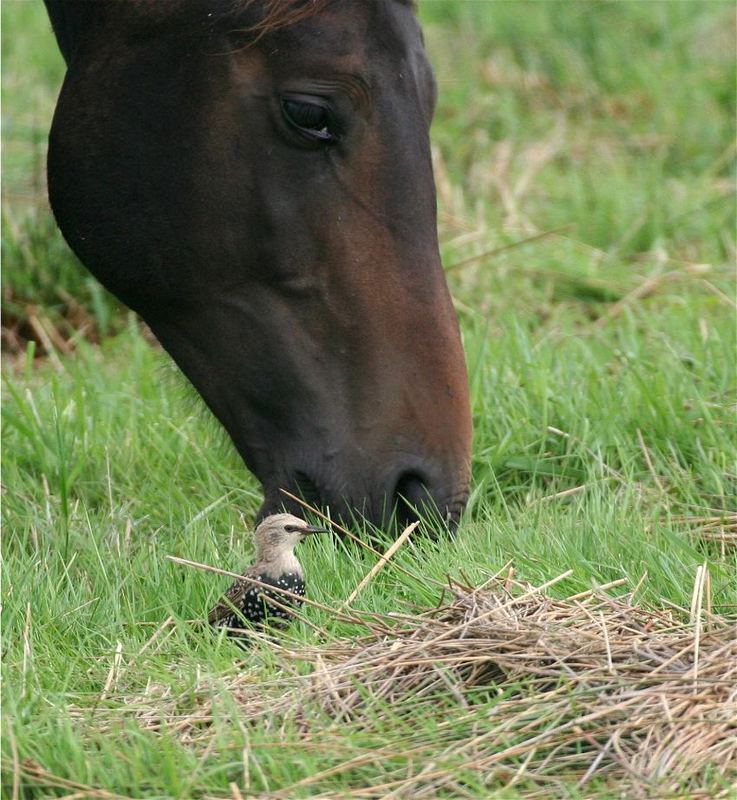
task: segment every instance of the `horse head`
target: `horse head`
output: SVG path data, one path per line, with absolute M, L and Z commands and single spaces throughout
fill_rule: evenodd
M 51 204 L 64 236 L 84 264 L 111 291 L 140 314 L 228 432 L 246 464 L 264 485 L 264 514 L 283 506 L 282 487 L 342 514 L 355 509 L 381 524 L 396 505 L 405 519 L 413 506 L 432 505 L 455 521 L 467 500 L 471 430 L 466 372 L 457 322 L 439 258 L 429 132 L 437 92 L 415 13 L 405 0 L 288 1 L 77 3 L 46 1 L 68 67 L 50 135 L 48 173 Z

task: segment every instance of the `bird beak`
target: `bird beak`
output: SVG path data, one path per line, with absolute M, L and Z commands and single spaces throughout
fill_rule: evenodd
M 306 525 L 302 530 L 303 533 L 307 533 L 311 534 L 313 533 L 328 532 L 327 529 L 319 526 L 311 525 Z

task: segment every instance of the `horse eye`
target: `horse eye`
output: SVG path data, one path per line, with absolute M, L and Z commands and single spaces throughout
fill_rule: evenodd
M 287 123 L 303 135 L 312 140 L 328 143 L 334 142 L 338 138 L 331 112 L 327 107 L 321 104 L 297 99 L 283 98 L 282 103 L 282 109 L 284 117 Z

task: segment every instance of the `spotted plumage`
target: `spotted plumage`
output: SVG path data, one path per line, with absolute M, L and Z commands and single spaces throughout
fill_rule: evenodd
M 306 587 L 303 569 L 294 552 L 296 545 L 307 536 L 324 529 L 309 525 L 300 519 L 288 514 L 278 514 L 266 518 L 255 530 L 256 561 L 240 579 L 236 580 L 208 616 L 208 622 L 213 625 L 228 628 L 233 635 L 245 635 L 250 630 L 286 626 L 293 615 L 292 609 L 301 607 Z M 266 598 L 273 598 L 288 609 L 281 608 L 269 602 Z M 299 596 L 295 597 L 285 594 L 284 590 Z M 263 587 L 257 584 L 266 584 L 273 589 Z

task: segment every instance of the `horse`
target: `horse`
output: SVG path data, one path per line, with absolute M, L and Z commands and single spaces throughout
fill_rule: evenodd
M 142 318 L 225 429 L 244 462 L 264 487 L 260 517 L 290 506 L 281 488 L 341 515 L 359 513 L 378 526 L 432 508 L 455 525 L 469 497 L 471 426 L 468 381 L 458 324 L 440 260 L 429 130 L 436 102 L 436 85 L 413 4 L 406 0 L 44 0 L 66 68 L 49 135 L 47 170 L 49 199 L 58 227 L 80 261 L 106 288 Z

